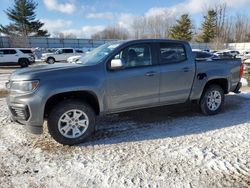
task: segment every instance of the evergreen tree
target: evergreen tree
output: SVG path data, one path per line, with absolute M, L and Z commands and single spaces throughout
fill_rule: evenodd
M 47 30 L 43 30 L 41 29 L 44 24 L 38 20 L 36 20 L 36 15 L 35 11 L 38 4 L 32 0 L 15 0 L 14 2 L 14 6 L 13 8 L 9 8 L 5 11 L 4 11 L 7 15 L 11 22 L 10 24 L 5 26 L 1 25 L 0 26 L 0 32 L 6 35 L 12 35 L 25 37 L 30 36 L 49 36 L 48 32 Z
M 193 32 L 192 31 L 192 23 L 190 18 L 188 14 L 184 14 L 182 15 L 181 15 L 180 19 L 176 21 L 177 23 L 170 29 L 169 36 L 170 38 L 189 41 L 192 39 Z
M 204 20 L 202 24 L 202 30 L 203 32 L 202 37 L 202 41 L 206 43 L 208 43 L 212 41 L 216 36 L 216 31 L 217 23 L 216 25 L 217 14 L 215 10 L 209 10 L 207 14 L 207 16 L 204 16 Z

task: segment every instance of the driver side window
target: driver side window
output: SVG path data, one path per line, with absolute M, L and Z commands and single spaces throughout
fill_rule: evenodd
M 151 49 L 149 45 L 145 44 L 141 44 L 139 45 L 129 46 L 121 51 L 116 55 L 115 55 L 114 59 L 121 59 L 124 64 L 125 68 L 130 68 L 143 66 L 147 66 L 152 65 L 152 60 Z

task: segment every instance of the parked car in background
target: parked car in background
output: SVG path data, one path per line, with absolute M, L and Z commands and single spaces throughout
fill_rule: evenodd
M 70 63 L 74 63 L 79 60 L 82 56 L 78 55 L 76 56 L 72 56 L 67 59 L 67 62 Z
M 212 61 L 214 59 L 218 59 L 218 56 L 212 53 L 206 51 L 196 50 L 195 49 L 193 50 L 192 51 L 196 61 Z
M 224 52 L 228 53 L 229 54 L 235 58 L 237 57 L 235 56 L 237 56 L 241 53 L 239 51 L 233 50 L 225 50 Z
M 83 51 L 82 50 L 78 50 L 71 48 L 60 48 L 53 53 L 46 53 L 42 54 L 42 56 L 41 60 L 44 61 L 49 64 L 54 64 L 56 62 L 66 62 L 69 57 L 77 55 L 82 55 L 83 53 Z
M 44 121 L 47 120 L 47 123 L 49 132 L 56 141 L 62 144 L 72 145 L 80 143 L 84 141 L 94 132 L 96 116 L 164 105 L 170 105 L 188 102 L 193 102 L 199 105 L 202 112 L 206 115 L 215 115 L 221 111 L 225 99 L 224 95 L 230 92 L 238 93 L 241 86 L 240 80 L 243 73 L 241 62 L 239 59 L 213 61 L 197 63 L 194 59 L 189 43 L 184 41 L 167 40 L 159 39 L 147 39 L 143 40 L 117 41 L 105 44 L 86 54 L 75 64 L 65 64 L 43 65 L 12 73 L 6 85 L 10 93 L 6 100 L 13 120 L 25 125 L 26 128 L 33 133 L 38 134 L 42 134 Z
M 250 59 L 247 59 L 243 61 L 244 69 L 244 76 L 248 81 L 250 84 Z
M 35 62 L 35 58 L 31 50 L 30 49 L 12 48 L 0 48 L 0 66 L 16 66 L 18 65 L 22 67 L 26 67 Z
M 241 58 L 243 61 L 247 59 L 250 59 L 250 52 L 248 51 L 242 51 L 242 53 L 240 53 L 237 57 L 237 58 Z
M 213 53 L 216 55 L 221 59 L 232 59 L 237 57 L 233 55 L 228 52 L 221 51 L 219 52 Z

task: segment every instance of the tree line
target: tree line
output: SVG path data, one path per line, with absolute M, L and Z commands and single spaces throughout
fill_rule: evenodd
M 136 16 L 133 20 L 129 30 L 119 26 L 108 26 L 102 31 L 93 34 L 90 38 L 97 39 L 125 39 L 132 38 L 136 39 L 149 38 L 168 38 L 177 39 L 195 42 L 214 43 L 218 47 L 224 43 L 233 42 L 250 42 L 250 20 L 247 15 L 239 14 L 233 15 L 228 11 L 226 3 L 220 4 L 213 8 L 209 8 L 205 11 L 200 28 L 196 28 L 193 23 L 191 16 L 187 13 L 180 15 L 176 20 L 176 16 L 172 14 L 166 9 L 163 14 L 151 16 Z M 5 26 L 0 24 L 0 33 L 2 33 L 13 38 L 33 36 L 43 36 L 47 37 L 50 36 L 49 32 L 41 28 L 45 25 L 36 18 L 36 9 L 38 5 L 34 0 L 14 0 L 14 5 L 11 7 L 4 11 L 10 20 L 10 24 Z M 65 35 L 57 31 L 56 36 L 63 38 L 69 37 L 76 38 L 76 37 L 73 33 Z
M 149 16 L 141 16 L 135 17 L 131 25 L 130 31 L 120 27 L 116 26 L 108 26 L 105 30 L 92 35 L 92 38 L 104 39 L 116 39 L 133 38 L 137 39 L 148 38 L 168 38 L 177 39 L 195 42 L 212 43 L 218 48 L 225 43 L 236 42 L 250 42 L 250 18 L 248 15 L 240 14 L 233 15 L 228 11 L 226 2 L 215 6 L 214 8 L 209 8 L 205 11 L 201 22 L 201 26 L 197 29 L 195 26 L 190 15 L 186 13 L 181 15 L 176 19 L 175 15 L 173 15 L 166 9 L 163 15 Z

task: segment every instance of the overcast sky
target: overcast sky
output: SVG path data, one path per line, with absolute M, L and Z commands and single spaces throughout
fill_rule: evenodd
M 89 37 L 94 33 L 103 29 L 105 26 L 110 25 L 119 24 L 119 25 L 129 29 L 134 16 L 140 16 L 161 15 L 166 10 L 176 15 L 184 13 L 189 13 L 192 17 L 193 22 L 198 28 L 202 17 L 202 15 L 206 7 L 214 6 L 221 2 L 226 2 L 230 13 L 235 14 L 248 14 L 250 5 L 250 0 L 104 0 L 37 0 L 38 4 L 37 14 L 37 18 L 41 20 L 45 23 L 45 27 L 51 34 L 55 31 L 67 33 L 73 33 L 79 37 Z M 4 11 L 13 4 L 13 0 L 1 0 L 0 15 L 0 23 L 4 25 L 9 23 L 8 19 Z

